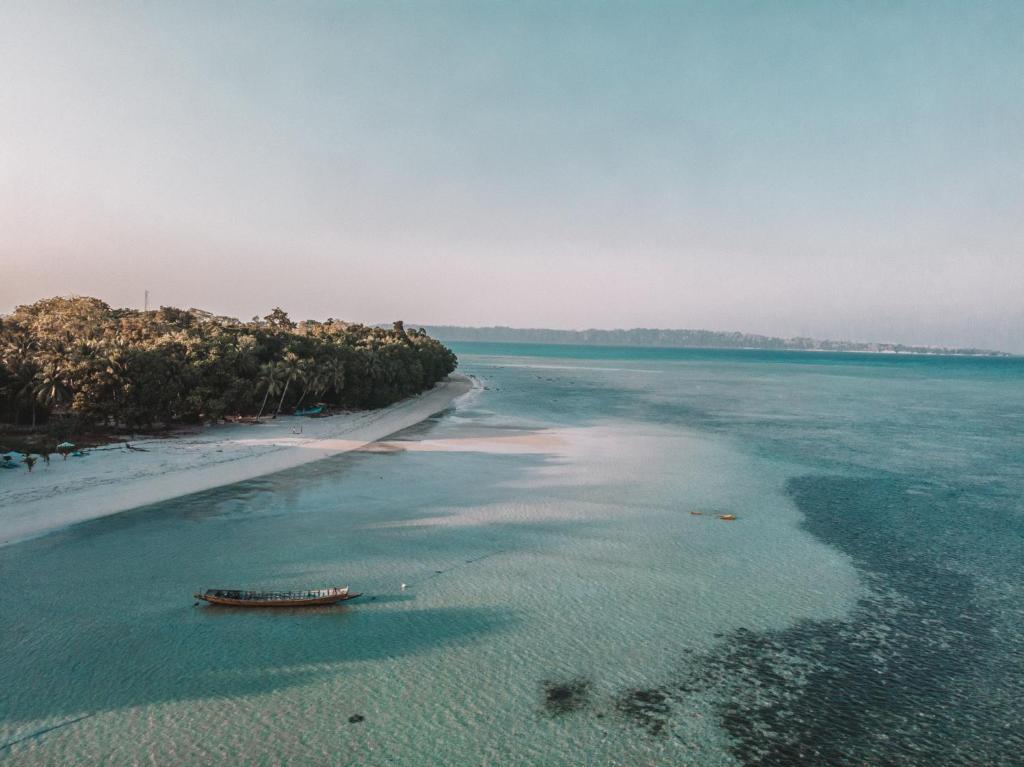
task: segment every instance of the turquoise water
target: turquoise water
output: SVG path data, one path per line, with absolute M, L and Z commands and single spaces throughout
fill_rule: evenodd
M 457 344 L 462 369 L 482 384 L 455 407 L 378 448 L 84 524 L 0 551 L 0 761 L 21 764 L 322 764 L 1021 765 L 1024 740 L 1024 360 Z M 195 607 L 190 593 L 203 587 L 302 587 L 343 582 L 368 594 L 348 606 L 269 612 Z

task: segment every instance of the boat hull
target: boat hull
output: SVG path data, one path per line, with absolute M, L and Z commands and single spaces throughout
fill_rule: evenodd
M 329 605 L 359 597 L 359 593 L 348 592 L 343 594 L 334 594 L 314 597 L 292 598 L 237 598 L 212 594 L 194 594 L 195 598 L 205 601 L 211 604 L 240 607 L 266 608 L 281 607 L 295 607 Z

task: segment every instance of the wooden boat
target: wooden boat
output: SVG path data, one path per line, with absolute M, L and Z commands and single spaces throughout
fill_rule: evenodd
M 321 414 L 324 409 L 324 405 L 317 405 L 302 409 L 297 409 L 293 412 L 295 416 L 313 416 Z
M 265 592 L 224 589 L 211 589 L 202 594 L 198 593 L 194 594 L 195 598 L 214 604 L 247 607 L 287 607 L 327 605 L 358 597 L 361 594 L 350 592 L 349 587 L 330 587 L 328 588 L 299 591 Z
M 733 521 L 737 519 L 736 515 L 730 514 L 723 514 L 718 516 L 720 520 L 729 521 Z

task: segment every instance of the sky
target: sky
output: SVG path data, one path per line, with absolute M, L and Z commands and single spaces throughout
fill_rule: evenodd
M 95 295 L 117 306 L 168 305 L 193 306 L 246 319 L 280 305 L 295 318 L 560 328 L 670 327 L 1024 350 L 1024 3 L 1018 2 L 501 2 L 73 2 L 3 0 L 0 20 L 0 312 L 52 295 Z

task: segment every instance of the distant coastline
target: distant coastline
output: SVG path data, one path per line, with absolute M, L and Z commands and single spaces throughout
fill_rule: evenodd
M 967 347 L 921 346 L 892 343 L 822 340 L 804 337 L 785 338 L 745 333 L 687 329 L 650 329 L 644 328 L 605 330 L 596 329 L 578 330 L 564 330 L 537 328 L 516 328 L 501 326 L 477 327 L 441 325 L 423 325 L 427 333 L 442 342 L 473 342 L 555 344 L 598 346 L 623 346 L 657 348 L 743 349 L 756 350 L 873 353 L 911 355 L 934 355 L 1010 357 L 1015 355 L 1000 351 Z

